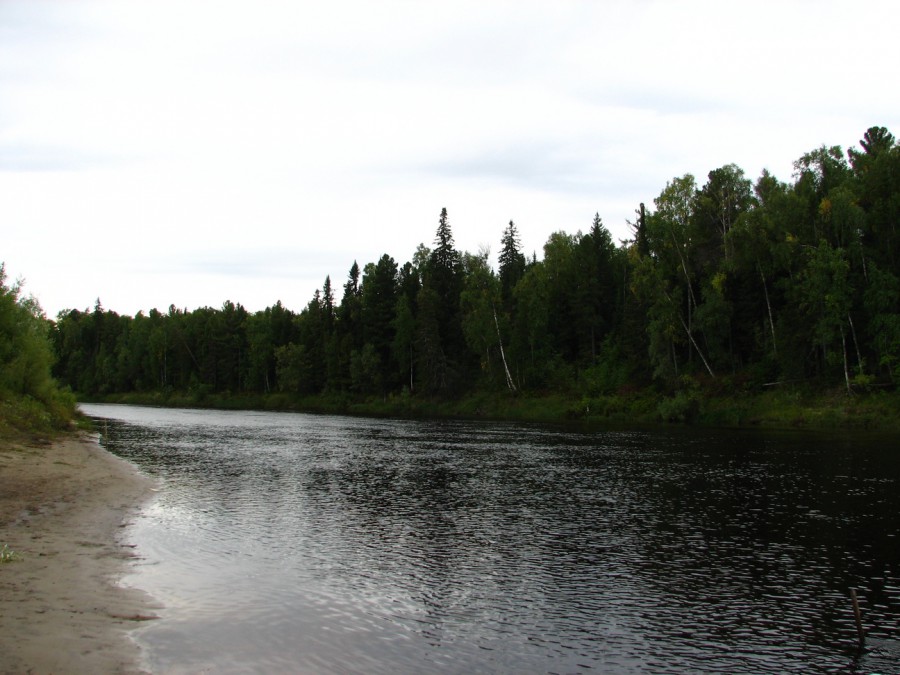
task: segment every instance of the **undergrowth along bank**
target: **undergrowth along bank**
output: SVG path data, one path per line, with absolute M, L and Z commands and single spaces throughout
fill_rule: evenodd
M 354 396 L 343 393 L 300 396 L 282 393 L 252 394 L 165 392 L 110 394 L 99 397 L 82 397 L 82 401 L 158 406 L 242 410 L 288 411 L 380 417 L 485 419 L 522 422 L 563 423 L 579 422 L 591 425 L 623 427 L 644 427 L 650 425 L 693 425 L 702 427 L 761 428 L 786 428 L 815 430 L 854 429 L 891 432 L 900 430 L 900 393 L 893 391 L 864 392 L 850 395 L 841 390 L 816 391 L 801 387 L 784 387 L 763 392 L 710 396 L 701 391 L 658 392 L 650 389 L 629 391 L 617 394 L 575 397 L 551 392 L 513 395 L 503 392 L 478 392 L 457 398 L 424 398 L 402 394 L 379 397 Z

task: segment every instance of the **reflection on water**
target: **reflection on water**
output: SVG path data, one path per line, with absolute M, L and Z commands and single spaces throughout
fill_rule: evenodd
M 138 631 L 154 670 L 166 672 L 306 672 L 310 673 L 517 672 L 871 672 L 893 663 L 900 607 L 900 458 L 894 445 L 808 436 L 726 432 L 583 433 L 557 428 L 489 423 L 377 420 L 275 413 L 219 412 L 84 405 L 87 414 L 108 419 L 105 445 L 161 479 L 163 489 L 134 526 L 133 535 L 145 560 L 130 582 L 149 591 L 164 604 L 163 619 Z M 849 588 L 860 592 L 873 650 L 858 655 Z

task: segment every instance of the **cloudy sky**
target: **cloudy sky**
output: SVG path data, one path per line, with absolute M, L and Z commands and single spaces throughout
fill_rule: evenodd
M 650 204 L 671 178 L 691 172 L 701 185 L 710 169 L 736 162 L 754 181 L 764 167 L 790 181 L 794 159 L 821 145 L 854 146 L 869 126 L 881 125 L 900 135 L 896 2 L 798 0 L 718 1 L 495 1 L 265 2 L 0 0 L 0 257 L 11 280 L 21 276 L 51 318 L 65 308 L 88 309 L 99 296 L 104 307 L 127 315 L 152 308 L 218 306 L 229 299 L 255 311 L 280 301 L 299 312 L 329 273 L 339 289 L 355 259 L 361 266 L 387 253 L 403 264 L 421 241 L 431 246 L 440 210 L 446 206 L 458 248 L 474 252 L 487 245 L 496 253 L 505 223 L 515 219 L 527 253 L 538 252 L 551 232 L 587 230 L 596 211 L 616 239 L 626 238 L 638 202 Z

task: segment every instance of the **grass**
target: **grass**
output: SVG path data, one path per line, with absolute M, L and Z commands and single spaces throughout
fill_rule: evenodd
M 8 544 L 0 545 L 0 564 L 3 564 L 15 561 L 20 559 L 19 554 L 9 548 Z
M 203 393 L 202 397 L 186 392 L 153 392 L 102 397 L 99 401 L 177 407 L 276 410 L 383 417 L 420 418 L 455 418 L 542 422 L 581 422 L 594 425 L 639 426 L 666 424 L 685 424 L 712 427 L 746 427 L 828 429 L 864 429 L 900 432 L 900 392 L 887 391 L 848 393 L 844 387 L 786 386 L 781 388 L 761 389 L 722 380 L 711 382 L 686 380 L 673 390 L 663 391 L 651 386 L 644 387 L 624 386 L 613 392 L 589 395 L 576 392 L 545 391 L 514 394 L 499 390 L 479 390 L 458 398 L 423 397 L 406 392 L 379 396 L 340 395 L 300 396 L 287 393 L 253 394 Z
M 54 436 L 69 429 L 72 422 L 76 403 L 75 397 L 70 392 L 59 392 L 43 401 L 26 395 L 15 395 L 5 391 L 0 391 L 0 438 L 22 438 L 36 436 Z

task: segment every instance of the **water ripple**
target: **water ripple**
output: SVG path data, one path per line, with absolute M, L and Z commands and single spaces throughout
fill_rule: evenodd
M 161 478 L 164 487 L 132 529 L 145 561 L 132 581 L 165 603 L 164 619 L 140 629 L 155 669 L 167 672 L 447 672 L 809 672 L 874 672 L 894 652 L 900 596 L 900 500 L 898 458 L 876 445 L 819 438 L 738 433 L 592 433 L 525 425 L 369 420 L 288 414 L 180 411 L 114 406 L 84 406 L 89 414 L 107 419 L 105 444 Z M 858 589 L 875 649 L 858 654 L 848 588 Z

